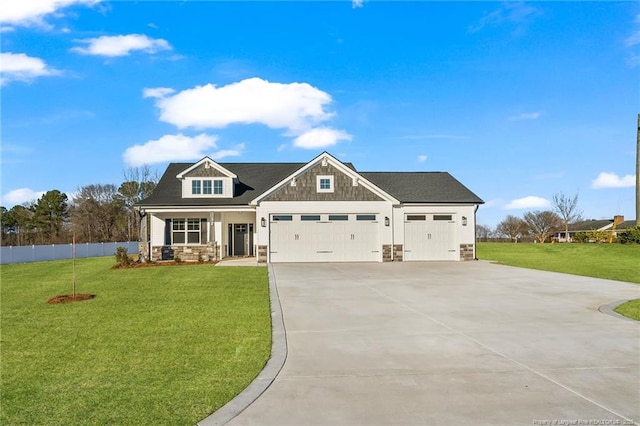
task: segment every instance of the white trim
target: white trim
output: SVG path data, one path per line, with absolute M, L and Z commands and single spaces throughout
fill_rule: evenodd
M 289 185 L 291 180 L 320 163 L 330 164 L 344 174 L 352 178 L 357 178 L 359 185 L 362 185 L 381 198 L 394 204 L 398 204 L 401 202 L 374 184 L 360 175 L 356 172 L 345 165 L 339 160 L 332 156 L 328 152 L 324 152 L 312 160 L 302 167 L 250 201 L 249 205 L 257 205 L 260 201 L 285 185 Z
M 318 193 L 333 193 L 334 191 L 334 176 L 332 175 L 317 175 L 316 178 L 316 189 Z M 321 181 L 323 180 L 329 180 L 329 188 L 322 188 L 321 185 Z
M 223 167 L 207 156 L 202 159 L 177 175 L 176 174 L 176 178 L 183 179 L 185 175 L 194 170 L 200 166 L 204 164 L 206 168 L 212 167 L 217 170 L 221 173 L 228 177 L 236 179 L 238 175 L 236 175 L 227 169 Z

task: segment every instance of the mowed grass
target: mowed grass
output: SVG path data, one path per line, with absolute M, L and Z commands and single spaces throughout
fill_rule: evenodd
M 72 261 L 61 261 L 1 266 L 1 403 L 0 424 L 59 425 L 126 425 L 193 425 L 223 405 L 244 389 L 262 369 L 270 355 L 271 337 L 267 268 L 196 265 L 113 270 L 114 258 L 95 258 L 77 260 L 77 293 L 96 293 L 96 298 L 86 301 L 53 305 L 45 303 L 52 296 L 72 293 Z
M 477 243 L 477 255 L 479 259 L 495 261 L 507 265 L 558 272 L 636 283 L 640 283 L 640 245 L 604 244 L 555 244 L 509 243 Z
M 615 312 L 640 322 L 640 299 L 636 299 L 627 302 L 619 306 L 615 310 Z

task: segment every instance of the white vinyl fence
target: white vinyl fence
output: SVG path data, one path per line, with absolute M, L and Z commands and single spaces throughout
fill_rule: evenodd
M 53 245 L 10 246 L 0 247 L 0 264 L 22 263 L 65 259 L 69 259 L 73 258 L 73 244 L 55 244 Z M 111 256 L 115 255 L 116 249 L 121 246 L 127 248 L 129 254 L 138 254 L 138 242 L 110 242 L 108 243 L 84 243 L 75 245 L 76 254 L 76 258 L 81 258 L 107 256 Z

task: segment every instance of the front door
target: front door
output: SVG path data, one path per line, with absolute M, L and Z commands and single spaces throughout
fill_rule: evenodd
M 229 224 L 229 247 L 230 245 L 229 254 L 231 256 L 253 256 L 253 224 Z

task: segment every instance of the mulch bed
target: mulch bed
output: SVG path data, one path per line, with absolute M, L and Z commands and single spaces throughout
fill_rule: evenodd
M 171 261 L 156 261 L 152 262 L 135 262 L 127 266 L 119 265 L 114 265 L 111 269 L 125 269 L 144 268 L 148 267 L 169 266 L 194 265 L 213 265 L 219 262 L 215 261 L 206 261 L 202 262 L 192 261 L 183 261 L 179 262 Z
M 58 295 L 51 298 L 47 302 L 48 304 L 52 304 L 67 303 L 88 300 L 92 299 L 97 296 L 93 294 L 76 294 L 74 295 Z

